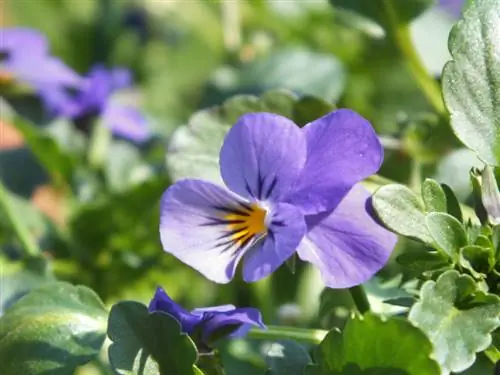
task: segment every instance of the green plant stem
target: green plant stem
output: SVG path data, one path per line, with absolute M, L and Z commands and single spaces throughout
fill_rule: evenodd
M 370 311 L 370 305 L 366 294 L 362 286 L 360 285 L 348 289 L 354 302 L 358 310 L 361 314 L 364 314 Z
M 299 328 L 282 326 L 268 326 L 266 330 L 252 328 L 249 332 L 248 337 L 251 338 L 261 340 L 271 340 L 288 339 L 300 342 L 308 343 L 318 345 L 326 335 L 328 331 L 324 330 Z
M 23 249 L 28 256 L 40 256 L 41 251 L 37 243 L 34 239 L 30 233 L 28 229 L 20 219 L 20 217 L 16 215 L 9 199 L 10 199 L 7 191 L 5 187 L 0 180 L 0 208 L 3 212 L 10 223 L 14 231 L 22 245 Z
M 389 37 L 391 37 L 395 45 L 402 55 L 416 81 L 432 106 L 437 113 L 442 116 L 446 115 L 447 111 L 444 105 L 439 85 L 429 73 L 423 64 L 417 52 L 411 39 L 409 25 L 399 22 L 397 13 L 389 2 L 384 2 L 384 12 L 386 16 Z

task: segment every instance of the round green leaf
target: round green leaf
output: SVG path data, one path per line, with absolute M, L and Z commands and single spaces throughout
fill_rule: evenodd
M 469 6 L 461 21 L 457 23 L 450 34 L 449 47 L 453 60 L 447 63 L 444 69 L 442 79 L 444 101 L 451 115 L 451 124 L 455 133 L 462 142 L 477 153 L 486 162 L 493 165 L 500 165 L 500 39 L 498 35 L 500 24 L 500 3 L 496 0 L 476 0 Z
M 265 351 L 265 360 L 270 369 L 269 375 L 302 375 L 304 369 L 311 361 L 307 351 L 299 344 L 289 340 L 282 340 L 270 343 L 268 347 L 264 349 Z
M 197 349 L 187 334 L 181 332 L 181 327 L 178 321 L 168 314 L 157 312 L 150 314 L 146 306 L 138 302 L 126 301 L 114 305 L 111 310 L 108 323 L 108 336 L 113 342 L 108 350 L 110 363 L 118 374 L 129 375 L 180 375 L 197 374 L 194 364 L 197 358 Z
M 331 55 L 311 52 L 305 49 L 295 48 L 290 48 L 275 52 L 269 56 L 254 61 L 243 68 L 240 74 L 242 87 L 255 87 L 262 89 L 286 88 L 302 95 L 310 95 L 320 97 L 330 101 L 338 100 L 343 91 L 345 84 L 345 72 L 342 63 Z
M 467 235 L 463 226 L 458 220 L 449 214 L 438 212 L 432 212 L 427 215 L 425 219 L 427 227 L 437 245 L 449 255 L 452 259 L 456 259 L 460 248 L 467 245 Z
M 76 367 L 89 361 L 98 354 L 105 339 L 107 312 L 97 295 L 91 290 L 82 286 L 75 286 L 61 282 L 51 284 L 35 290 L 25 296 L 21 299 L 0 318 L 0 361 L 2 368 L 2 375 L 38 375 L 42 374 L 63 375 L 72 373 Z
M 422 195 L 426 208 L 427 212 L 447 212 L 447 206 L 446 195 L 440 184 L 436 181 L 432 179 L 426 179 L 422 185 Z
M 390 229 L 397 233 L 402 235 L 416 238 L 427 243 L 432 243 L 432 238 L 425 224 L 425 213 L 424 208 L 416 194 L 408 188 L 402 185 L 393 184 L 384 186 L 377 190 L 373 197 L 373 206 L 380 220 Z
M 4 311 L 12 305 L 23 296 L 33 289 L 38 288 L 50 282 L 54 282 L 53 276 L 46 260 L 42 258 L 30 258 L 19 261 L 10 261 L 4 257 L 0 257 L 0 269 L 2 270 L 1 281 L 2 283 L 0 297 L 0 312 Z
M 351 369 L 355 368 L 359 369 L 358 373 L 380 374 L 433 375 L 439 375 L 439 365 L 431 358 L 432 352 L 432 346 L 425 334 L 405 319 L 393 317 L 386 321 L 374 315 L 368 314 L 361 317 L 355 317 L 348 320 L 342 333 L 336 330 L 330 331 L 315 352 L 315 358 L 323 370 L 322 374 L 330 374 L 340 373 L 351 374 L 357 372 L 348 372 L 347 368 Z
M 490 333 L 500 326 L 500 300 L 499 296 L 489 295 L 475 291 L 476 285 L 470 276 L 460 275 L 455 271 L 447 271 L 440 276 L 437 281 L 426 281 L 421 290 L 420 301 L 413 306 L 409 314 L 409 320 L 427 334 L 434 346 L 435 357 L 441 366 L 443 375 L 447 375 L 450 371 L 457 372 L 465 370 L 473 364 L 476 357 L 475 353 L 486 349 L 492 341 Z M 471 301 L 464 306 L 463 302 L 467 297 L 471 297 L 473 292 L 478 303 Z

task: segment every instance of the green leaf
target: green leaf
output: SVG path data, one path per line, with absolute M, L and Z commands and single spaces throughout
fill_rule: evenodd
M 477 0 L 470 5 L 464 15 L 462 20 L 455 25 L 450 35 L 449 47 L 453 60 L 447 63 L 443 71 L 442 80 L 444 101 L 451 115 L 451 124 L 455 133 L 462 142 L 477 153 L 487 164 L 500 165 L 500 101 L 500 63 L 498 57 L 500 53 L 500 41 L 497 34 L 498 26 L 500 22 L 500 3 L 496 0 Z
M 289 340 L 280 340 L 269 344 L 269 347 L 265 349 L 265 360 L 270 369 L 269 375 L 300 375 L 303 373 L 304 369 L 311 361 L 307 352 L 301 345 Z
M 441 187 L 445 194 L 446 198 L 447 207 L 446 211 L 451 215 L 461 222 L 463 222 L 463 218 L 462 211 L 460 207 L 460 204 L 456 196 L 453 191 L 449 186 L 445 184 L 441 184 Z
M 373 206 L 379 218 L 388 228 L 401 235 L 415 238 L 427 243 L 432 243 L 432 238 L 425 224 L 425 213 L 424 208 L 417 195 L 408 188 L 402 185 L 393 184 L 384 186 L 377 190 L 373 196 Z
M 298 101 L 294 107 L 293 117 L 295 121 L 298 125 L 304 125 L 315 120 L 320 117 L 327 114 L 335 109 L 335 106 L 329 102 L 315 97 L 306 96 L 302 98 Z
M 113 306 L 110 313 L 108 323 L 108 335 L 112 342 L 108 350 L 110 363 L 118 374 L 135 375 L 180 375 L 197 374 L 194 365 L 197 358 L 197 349 L 187 334 L 181 332 L 181 327 L 179 322 L 171 316 L 161 312 L 149 313 L 147 307 L 138 302 L 124 301 Z
M 282 88 L 288 89 L 305 96 L 316 96 L 329 101 L 337 101 L 342 93 L 344 88 L 346 75 L 342 63 L 331 55 L 311 52 L 306 49 L 296 48 L 289 48 L 274 52 L 268 56 L 254 61 L 243 68 L 240 73 L 241 80 L 240 85 L 246 88 L 257 88 L 263 90 Z
M 409 314 L 409 320 L 426 333 L 434 345 L 434 353 L 435 357 L 442 367 L 443 374 L 447 374 L 451 371 L 458 372 L 465 370 L 473 364 L 476 357 L 475 353 L 486 349 L 491 343 L 491 332 L 500 326 L 500 297 L 476 291 L 476 284 L 470 276 L 460 275 L 455 271 L 448 271 L 440 276 L 436 281 L 428 281 L 422 286 L 420 301 L 414 305 Z M 462 301 L 468 297 L 472 297 L 481 302 L 475 305 L 470 303 L 460 308 L 455 304 Z
M 410 271 L 415 272 L 418 276 L 424 272 L 443 268 L 450 265 L 447 258 L 439 252 L 428 252 L 419 250 L 421 251 L 408 251 L 401 254 L 397 256 L 396 261 L 404 267 Z
M 456 259 L 460 248 L 467 245 L 467 235 L 463 226 L 458 220 L 449 214 L 438 212 L 431 212 L 426 217 L 426 225 L 436 244 L 449 255 L 452 259 Z
M 105 337 L 107 312 L 97 295 L 91 290 L 82 286 L 74 286 L 66 283 L 58 282 L 42 287 L 31 292 L 21 299 L 0 318 L 0 361 L 3 375 L 38 375 L 42 374 L 65 375 L 73 372 L 76 367 L 89 361 L 99 353 Z
M 66 181 L 70 181 L 75 166 L 76 160 L 74 155 L 64 150 L 55 138 L 51 134 L 48 130 L 44 130 L 16 115 L 12 114 L 12 124 L 20 131 L 24 138 L 26 144 L 38 159 L 40 163 L 51 177 L 57 182 Z M 0 105 L 1 110 L 6 110 L 7 105 L 2 101 Z
M 321 374 L 356 374 L 346 369 L 358 368 L 365 371 L 356 373 L 378 374 L 439 375 L 439 365 L 431 359 L 432 351 L 432 346 L 426 335 L 405 319 L 393 317 L 384 322 L 380 317 L 371 314 L 367 314 L 362 317 L 355 317 L 348 320 L 342 333 L 335 330 L 330 331 L 314 353 L 315 362 L 320 365 L 322 370 Z
M 426 179 L 422 185 L 422 195 L 426 208 L 427 212 L 447 212 L 447 206 L 446 195 L 444 191 L 439 183 L 432 179 Z
M 434 0 L 330 0 L 330 3 L 336 7 L 353 12 L 357 13 L 384 27 L 387 27 L 388 19 L 390 13 L 397 15 L 399 25 L 400 24 L 407 24 L 412 20 L 417 17 L 434 4 Z
M 0 268 L 2 271 L 2 283 L 0 297 L 0 312 L 5 310 L 30 291 L 43 286 L 48 283 L 54 281 L 49 265 L 45 259 L 41 258 L 30 258 L 20 261 L 10 261 L 4 257 L 0 257 Z
M 492 249 L 485 248 L 480 246 L 473 245 L 469 245 L 462 248 L 460 252 L 460 262 L 461 266 L 469 270 L 475 277 L 479 276 L 478 273 L 482 273 L 485 275 L 490 272 L 493 268 L 495 264 L 495 257 Z

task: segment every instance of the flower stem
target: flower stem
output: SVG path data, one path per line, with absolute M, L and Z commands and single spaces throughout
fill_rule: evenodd
M 428 72 L 415 49 L 411 39 L 409 25 L 406 23 L 399 22 L 396 10 L 391 6 L 389 2 L 384 2 L 384 11 L 386 18 L 389 36 L 391 36 L 395 45 L 405 59 L 410 71 L 431 105 L 438 114 L 443 116 L 447 114 L 442 97 L 440 87 L 434 79 Z
M 22 245 L 23 249 L 28 256 L 38 256 L 41 252 L 39 247 L 37 243 L 31 235 L 28 229 L 24 224 L 20 217 L 16 215 L 12 206 L 7 190 L 0 180 L 0 209 L 5 215 Z
M 329 331 L 324 330 L 299 328 L 282 326 L 268 326 L 266 330 L 252 328 L 249 332 L 247 337 L 260 340 L 267 340 L 288 339 L 305 343 L 315 344 L 316 345 L 320 343 Z
M 364 314 L 370 311 L 370 305 L 366 294 L 362 286 L 360 285 L 353 287 L 349 288 L 349 291 L 354 302 L 358 310 L 361 314 Z

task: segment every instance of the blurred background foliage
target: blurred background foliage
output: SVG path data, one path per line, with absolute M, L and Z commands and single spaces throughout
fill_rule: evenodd
M 158 233 L 160 196 L 172 181 L 185 175 L 210 173 L 217 164 L 217 150 L 225 130 L 242 112 L 265 110 L 286 114 L 302 125 L 336 107 L 350 107 L 369 119 L 381 136 L 387 155 L 379 177 L 366 182 L 371 191 L 387 181 L 398 181 L 418 190 L 424 177 L 432 177 L 452 187 L 463 204 L 470 204 L 469 169 L 479 162 L 472 152 L 462 148 L 453 134 L 445 116 L 436 112 L 406 63 L 401 44 L 388 35 L 383 25 L 323 0 L 311 1 L 252 0 L 190 1 L 114 0 L 7 0 L 1 3 L 2 27 L 21 26 L 37 29 L 49 38 L 52 53 L 83 75 L 97 62 L 132 70 L 136 86 L 120 94 L 118 100 L 133 101 L 146 114 L 154 136 L 142 146 L 112 136 L 97 122 L 88 135 L 77 130 L 69 120 L 48 118 L 38 98 L 29 92 L 6 92 L 1 108 L 0 177 L 7 190 L 2 192 L 5 203 L 0 220 L 2 287 L 0 310 L 9 306 L 28 290 L 56 278 L 92 287 L 108 305 L 125 298 L 148 302 L 158 284 L 164 287 L 173 298 L 187 307 L 230 303 L 261 308 L 266 322 L 315 327 L 341 326 L 353 304 L 347 291 L 325 290 L 316 270 L 298 262 L 293 273 L 285 266 L 269 278 L 250 285 L 239 280 L 229 285 L 215 285 L 161 250 Z M 449 57 L 446 40 L 457 15 L 436 4 L 411 21 L 407 48 L 413 49 L 431 78 L 438 85 L 442 68 Z M 398 315 L 406 308 L 383 303 L 384 299 L 410 298 L 414 280 L 394 260 L 366 286 L 375 312 Z M 259 345 L 246 339 L 225 344 L 222 353 L 229 373 L 247 374 L 266 373 L 266 367 L 258 357 Z M 20 232 L 44 255 L 43 261 L 22 258 Z M 400 241 L 393 257 L 422 245 L 407 239 Z M 7 217 L 8 210 L 17 218 L 17 228 Z M 213 155 L 207 168 L 202 161 Z

